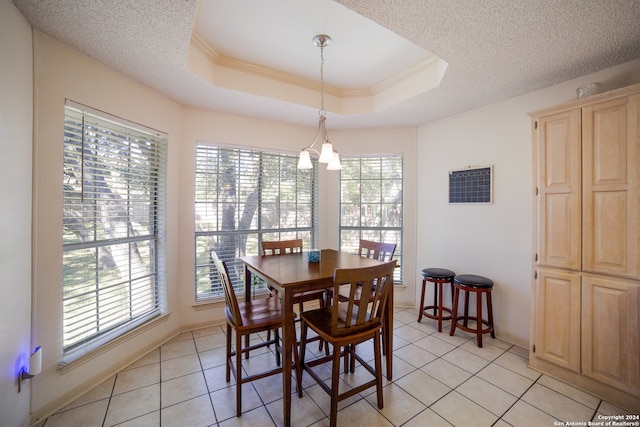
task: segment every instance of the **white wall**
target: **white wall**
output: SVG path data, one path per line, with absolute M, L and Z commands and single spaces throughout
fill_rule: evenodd
M 486 276 L 494 281 L 493 299 L 496 334 L 499 338 L 528 347 L 532 267 L 532 200 L 533 194 L 531 128 L 529 112 L 575 99 L 577 87 L 590 82 L 602 82 L 604 91 L 640 82 L 640 59 L 600 72 L 418 127 L 418 153 L 420 168 L 418 175 L 418 208 L 419 212 L 417 261 L 419 270 L 428 267 L 447 267 L 459 274 L 468 273 Z M 448 205 L 448 171 L 466 166 L 494 165 L 494 202 L 490 205 Z
M 33 195 L 34 207 L 33 230 L 34 235 L 33 266 L 34 270 L 33 329 L 32 342 L 43 347 L 42 373 L 32 381 L 32 409 L 34 421 L 65 404 L 93 386 L 99 383 L 178 332 L 180 328 L 180 311 L 177 306 L 177 258 L 179 154 L 181 139 L 181 109 L 180 105 L 78 53 L 38 32 L 34 32 L 35 101 L 34 112 L 34 178 Z M 73 362 L 64 372 L 57 369 L 62 357 L 63 340 L 62 333 L 62 183 L 64 106 L 66 97 L 74 101 L 168 134 L 167 256 L 168 304 L 169 314 L 160 322 L 129 339 L 123 339 L 96 352 L 95 356 L 82 362 Z
M 0 289 L 2 293 L 0 300 L 0 424 L 9 427 L 25 426 L 28 421 L 31 387 L 30 381 L 24 381 L 22 391 L 18 393 L 18 373 L 22 367 L 28 367 L 28 360 L 33 347 L 31 341 L 31 227 L 32 142 L 32 78 L 33 68 L 31 50 L 31 28 L 13 4 L 7 0 L 1 0 L 0 5 L 0 55 L 2 63 L 0 67 L 0 147 L 0 200 L 2 204 L 0 211 Z

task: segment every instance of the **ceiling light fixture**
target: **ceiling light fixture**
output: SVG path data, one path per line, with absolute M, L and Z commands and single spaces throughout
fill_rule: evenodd
M 321 61 L 320 68 L 321 94 L 321 106 L 319 112 L 319 120 L 317 132 L 312 144 L 301 151 L 299 156 L 298 169 L 311 169 L 313 166 L 310 159 L 310 153 L 312 152 L 319 155 L 319 163 L 327 163 L 327 170 L 341 170 L 341 165 L 338 152 L 334 150 L 331 142 L 328 137 L 326 129 L 326 111 L 324 105 L 324 47 L 331 43 L 331 38 L 327 35 L 322 34 L 314 36 L 313 41 L 314 45 L 320 47 L 320 57 Z M 323 140 L 322 147 L 319 153 L 317 149 L 313 148 L 320 138 Z

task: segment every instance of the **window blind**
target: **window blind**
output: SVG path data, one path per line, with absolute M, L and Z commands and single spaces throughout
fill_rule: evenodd
M 403 157 L 394 155 L 370 157 L 345 157 L 341 158 L 342 168 L 340 175 L 340 251 L 357 253 L 360 239 L 389 243 L 393 243 L 397 245 L 394 257 L 401 266 L 402 254 L 403 220 Z M 395 270 L 394 281 L 399 284 L 402 280 L 402 268 Z
M 297 170 L 297 155 L 234 147 L 224 147 L 199 144 L 196 149 L 195 204 L 195 299 L 198 301 L 225 296 L 211 260 L 211 251 L 215 250 L 219 258 L 227 263 L 231 278 L 238 293 L 244 292 L 244 272 L 242 263 L 237 260 L 239 256 L 260 254 L 261 240 L 302 239 L 304 248 L 310 248 L 316 244 L 317 215 L 316 168 L 309 170 Z
M 65 107 L 64 139 L 63 208 L 63 350 L 66 357 L 72 359 L 81 355 L 159 314 L 164 307 L 165 267 L 165 250 L 166 136 L 69 101 Z

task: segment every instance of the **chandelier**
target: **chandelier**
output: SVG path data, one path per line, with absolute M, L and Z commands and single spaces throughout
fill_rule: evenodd
M 338 152 L 334 149 L 328 137 L 326 129 L 326 111 L 324 105 L 324 47 L 330 44 L 331 38 L 327 35 L 322 34 L 314 36 L 313 41 L 315 46 L 320 47 L 320 60 L 321 106 L 319 111 L 318 128 L 315 137 L 311 145 L 301 150 L 299 157 L 298 169 L 311 169 L 313 166 L 310 159 L 310 153 L 312 152 L 319 156 L 319 163 L 327 163 L 327 170 L 341 170 L 341 165 Z M 323 142 L 320 152 L 314 148 L 315 144 L 321 139 Z

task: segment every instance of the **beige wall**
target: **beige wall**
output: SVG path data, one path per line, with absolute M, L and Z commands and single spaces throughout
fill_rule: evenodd
M 532 166 L 531 123 L 527 112 L 555 105 L 576 98 L 576 87 L 591 82 L 602 82 L 604 91 L 640 82 L 640 61 L 636 60 L 604 71 L 428 124 L 419 127 L 418 157 L 421 166 L 418 177 L 419 210 L 417 263 L 419 269 L 434 266 L 449 268 L 458 273 L 469 273 L 483 275 L 495 281 L 493 296 L 496 336 L 528 348 L 530 291 L 532 274 Z M 469 166 L 494 165 L 494 203 L 490 205 L 448 205 L 448 171 Z
M 193 196 L 195 143 L 202 142 L 281 149 L 296 152 L 313 138 L 314 129 L 181 106 L 171 100 L 36 32 L 34 36 L 34 100 L 33 176 L 32 329 L 27 315 L 31 291 L 25 274 L 27 255 L 19 256 L 18 271 L 8 273 L 13 306 L 2 303 L 0 326 L 12 322 L 15 331 L 2 330 L 1 338 L 16 343 L 10 348 L 2 346 L 0 358 L 4 365 L 29 352 L 29 346 L 42 345 L 44 350 L 43 371 L 31 384 L 31 410 L 35 419 L 55 410 L 176 333 L 222 320 L 221 304 L 194 307 Z M 531 263 L 531 159 L 530 124 L 526 112 L 574 98 L 577 85 L 595 80 L 618 86 L 640 81 L 638 61 L 570 82 L 416 128 L 334 131 L 328 122 L 330 136 L 341 154 L 405 153 L 405 208 L 404 287 L 397 292 L 396 303 L 414 307 L 419 296 L 420 270 L 432 264 L 489 276 L 496 281 L 495 303 L 497 336 L 527 346 L 528 334 Z M 56 369 L 62 353 L 61 276 L 61 226 L 62 128 L 65 97 L 169 134 L 168 221 L 168 318 L 130 340 L 120 340 L 91 359 L 63 372 Z M 495 169 L 494 204 L 487 206 L 452 206 L 447 204 L 447 171 L 475 164 L 492 164 Z M 16 85 L 15 72 L 28 76 L 30 50 L 28 28 L 15 9 L 4 0 L 0 21 L 4 38 L 7 27 L 13 43 L 9 48 L 0 44 L 1 54 L 18 52 L 20 61 L 19 69 L 0 72 L 2 86 Z M 320 247 L 337 247 L 338 201 L 337 173 L 320 170 Z M 22 112 L 15 118 L 22 147 L 9 161 L 22 165 L 15 175 L 8 176 L 18 193 L 28 196 L 30 185 L 24 158 L 28 150 L 29 129 L 27 113 Z M 18 107 L 29 110 L 30 86 L 24 83 L 11 98 L 11 112 Z M 4 376 L 0 384 L 3 393 L 9 388 L 9 404 L 24 405 L 25 401 Z M 23 197 L 11 219 L 28 217 L 29 197 Z M 1 173 L 17 172 L 11 166 Z M 20 237 L 23 249 L 28 240 Z M 4 287 L 5 271 L 0 269 Z
M 30 354 L 35 346 L 31 341 L 31 234 L 32 132 L 32 81 L 31 28 L 15 7 L 7 0 L 0 0 L 0 56 L 2 64 L 0 68 L 0 168 L 0 200 L 2 204 L 0 211 L 0 289 L 2 293 L 0 300 L 0 425 L 11 427 L 25 425 L 28 420 L 31 389 L 31 381 L 24 381 L 22 389 L 18 394 L 18 375 L 21 368 L 27 368 Z
M 274 149 L 296 153 L 313 138 L 315 129 L 193 108 L 183 107 L 45 36 L 35 32 L 36 90 L 34 160 L 36 167 L 34 187 L 34 287 L 37 297 L 34 301 L 34 341 L 44 348 L 43 374 L 35 381 L 32 404 L 35 420 L 75 398 L 78 394 L 105 379 L 150 349 L 179 332 L 223 321 L 223 303 L 196 305 L 194 301 L 194 168 L 196 143 L 202 142 Z M 65 98 L 126 119 L 169 134 L 168 252 L 168 287 L 169 319 L 147 330 L 133 339 L 120 342 L 87 361 L 73 364 L 62 372 L 57 369 L 62 353 L 62 325 L 60 280 L 62 276 L 61 225 L 62 128 Z M 338 150 L 344 154 L 405 153 L 405 191 L 415 192 L 416 160 L 416 128 L 352 131 L 329 131 Z M 320 246 L 337 248 L 338 199 L 337 173 L 320 170 Z M 411 287 L 398 289 L 397 304 L 413 306 L 414 301 L 412 253 L 415 247 L 415 201 L 408 197 L 405 205 L 406 273 Z
M 178 308 L 177 274 L 178 208 L 179 153 L 181 137 L 181 107 L 176 103 L 76 52 L 40 33 L 34 32 L 35 93 L 34 182 L 33 192 L 34 208 L 33 228 L 34 236 L 33 267 L 34 271 L 33 328 L 32 341 L 43 348 L 43 372 L 33 381 L 32 406 L 35 420 L 66 403 L 84 391 L 108 377 L 180 330 L 180 312 Z M 62 294 L 61 289 L 62 267 L 62 142 L 65 98 L 169 134 L 168 164 L 167 247 L 168 309 L 169 313 L 163 321 L 129 339 L 121 340 L 82 363 L 72 363 L 63 373 L 57 369 L 62 357 Z

